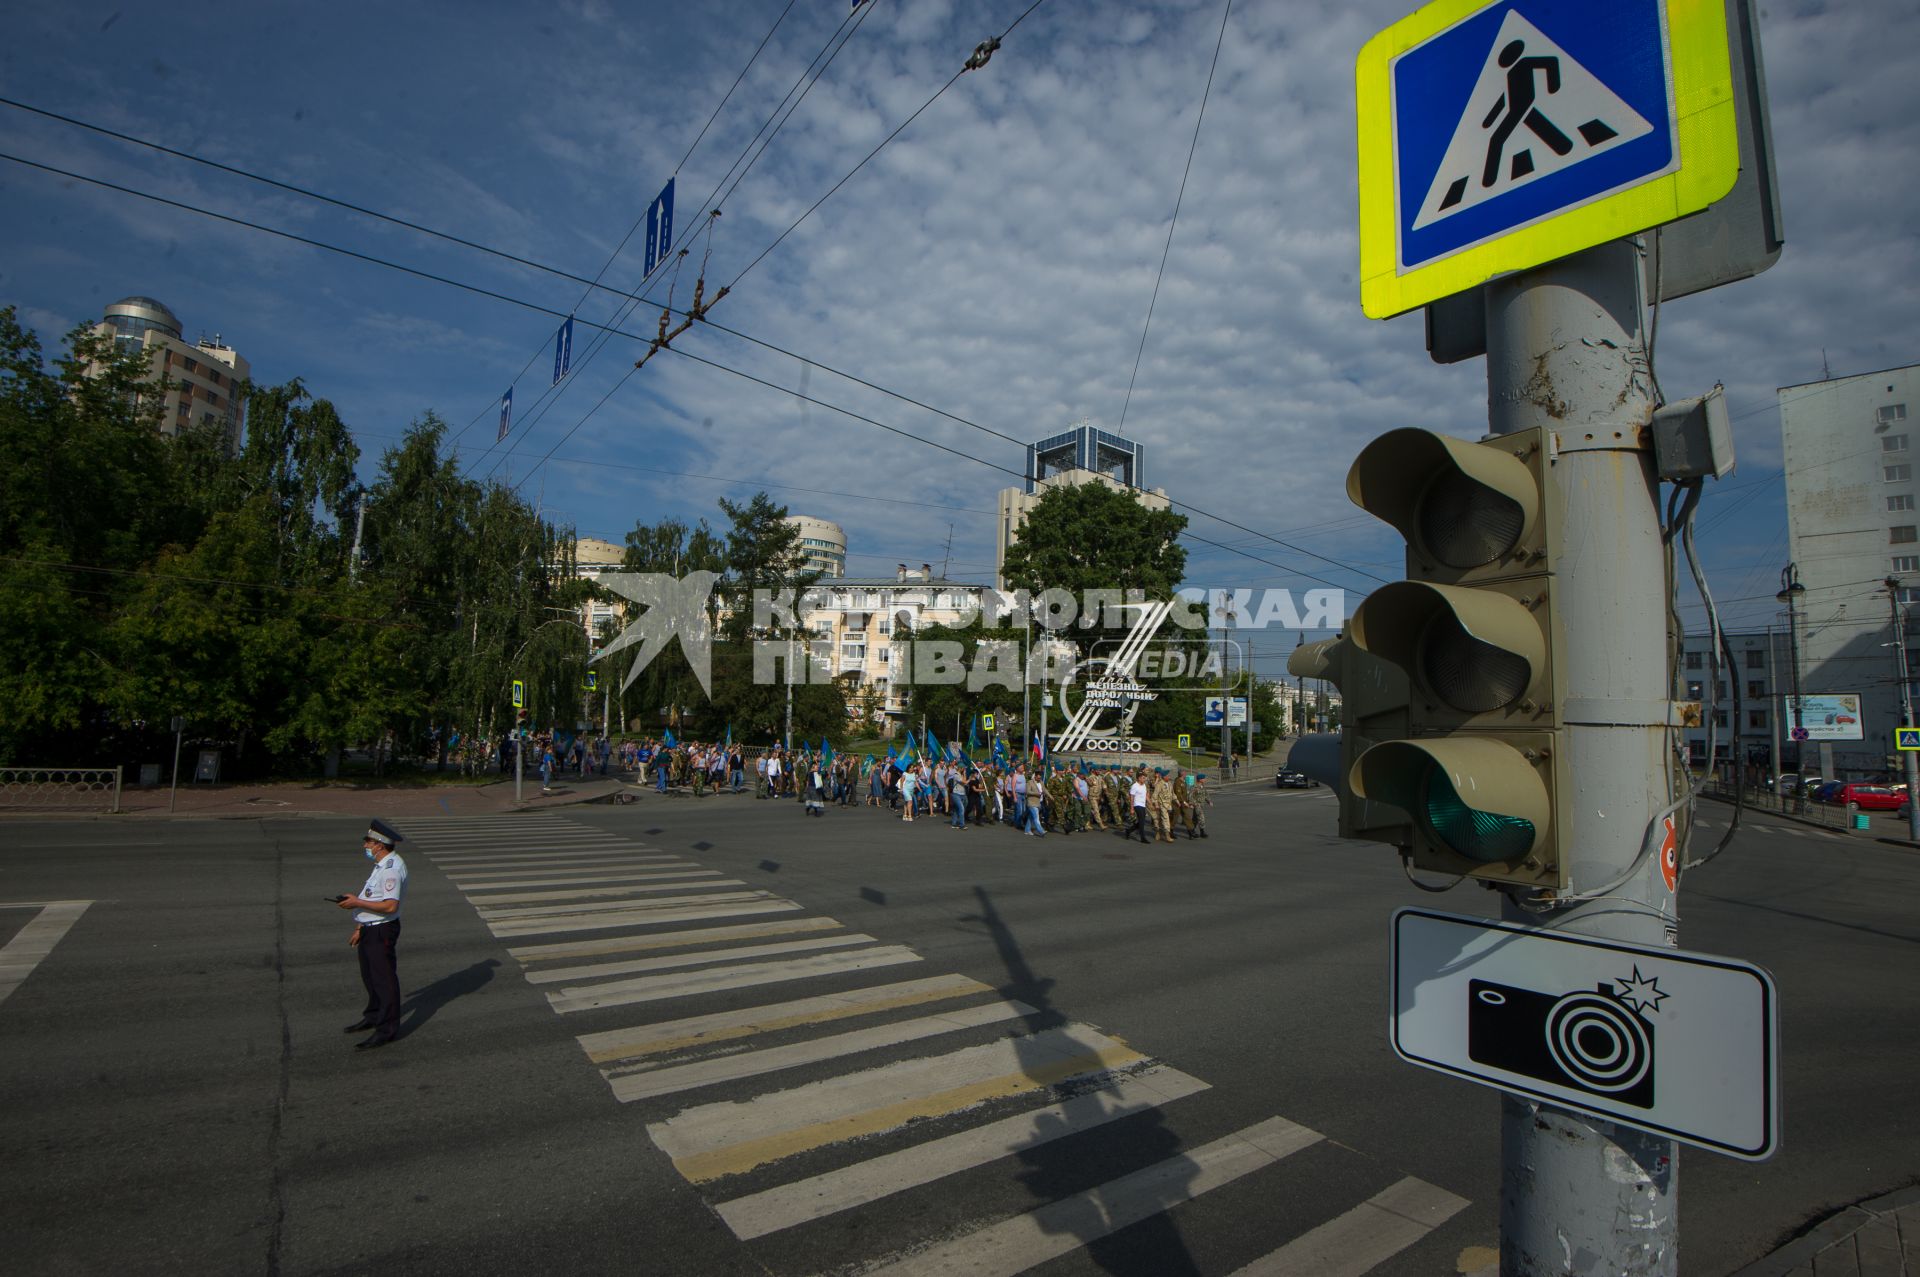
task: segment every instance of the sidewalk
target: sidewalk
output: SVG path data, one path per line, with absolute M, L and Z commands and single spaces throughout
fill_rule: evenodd
M 1742 1277 L 1920 1277 L 1920 1186 L 1903 1189 L 1841 1210 L 1766 1257 L 1731 1276 Z

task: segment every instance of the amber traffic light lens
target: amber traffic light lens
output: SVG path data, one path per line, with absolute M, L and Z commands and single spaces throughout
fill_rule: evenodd
M 1439 612 L 1426 626 L 1418 649 L 1423 683 L 1448 706 L 1466 713 L 1488 713 L 1510 705 L 1526 692 L 1532 679 L 1532 669 L 1525 656 L 1468 635 L 1451 613 Z
M 1519 502 L 1455 470 L 1447 470 L 1438 475 L 1423 494 L 1418 515 L 1419 539 L 1425 549 L 1447 567 L 1464 570 L 1492 563 L 1515 548 L 1525 528 L 1525 512 Z

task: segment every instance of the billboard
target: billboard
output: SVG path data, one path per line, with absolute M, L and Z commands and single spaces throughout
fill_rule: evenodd
M 1860 741 L 1864 739 L 1862 697 L 1858 694 L 1824 694 L 1783 697 L 1783 724 L 1788 728 L 1791 739 L 1814 741 Z

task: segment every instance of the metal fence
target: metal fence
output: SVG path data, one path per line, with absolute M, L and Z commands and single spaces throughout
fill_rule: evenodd
M 26 809 L 63 810 L 104 808 L 111 813 L 119 812 L 123 768 L 40 768 L 0 767 L 0 809 Z
M 1851 829 L 1853 814 L 1843 805 L 1821 803 L 1808 799 L 1803 802 L 1795 794 L 1779 795 L 1770 790 L 1744 785 L 1741 789 L 1741 801 L 1747 809 L 1775 814 L 1784 814 L 1833 829 Z M 1734 798 L 1736 785 L 1723 780 L 1711 780 L 1704 792 L 1708 796 L 1730 801 Z

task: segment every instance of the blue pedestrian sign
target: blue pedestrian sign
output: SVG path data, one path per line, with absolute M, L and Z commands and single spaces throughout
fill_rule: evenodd
M 1496 273 L 1525 268 L 1700 210 L 1729 191 L 1739 169 L 1724 7 L 1698 0 L 1462 0 L 1437 0 L 1369 41 L 1358 60 L 1362 294 L 1365 313 L 1381 318 L 1477 285 Z
M 1920 751 L 1920 727 L 1896 727 L 1895 732 L 1896 749 L 1908 751 Z

